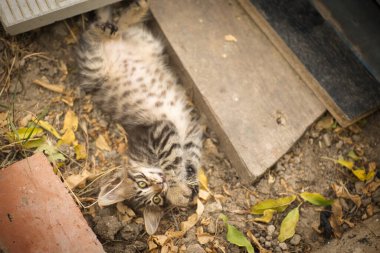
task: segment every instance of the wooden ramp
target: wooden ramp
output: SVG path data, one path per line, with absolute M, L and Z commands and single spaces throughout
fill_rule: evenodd
M 208 122 L 213 130 L 219 135 L 222 147 L 241 176 L 242 180 L 251 181 L 259 177 L 285 153 L 304 132 L 307 127 L 326 110 L 276 48 L 236 1 L 204 0 L 157 0 L 151 2 L 152 13 L 168 43 L 172 64 L 179 67 L 178 72 L 183 83 L 192 89 L 195 102 L 207 116 Z
M 369 3 L 364 4 L 356 0 L 341 1 L 331 0 L 327 1 L 313 0 L 320 8 L 326 8 L 328 2 L 332 10 L 339 9 L 344 17 L 354 20 L 354 24 L 348 24 L 355 28 L 351 37 L 359 37 L 366 45 L 358 43 L 358 38 L 353 41 L 352 49 L 359 52 L 355 55 L 348 44 L 318 12 L 309 0 L 238 0 L 244 7 L 259 26 L 272 42 L 319 98 L 342 126 L 347 126 L 380 108 L 380 84 L 368 70 L 368 66 L 372 72 L 376 74 L 374 66 L 379 62 L 378 58 L 379 46 L 376 42 L 378 38 L 380 7 L 373 1 L 362 1 Z M 338 23 L 334 18 L 329 18 L 339 29 L 346 28 Z M 337 13 L 324 11 L 326 16 L 337 17 Z M 367 31 L 363 26 L 366 20 L 371 25 Z M 371 13 L 364 10 L 364 14 L 358 15 L 365 8 L 370 8 Z M 360 61 L 357 55 L 366 60 L 370 65 Z M 370 46 L 374 53 L 367 50 Z M 335 7 L 334 3 L 340 5 Z M 369 58 L 367 54 L 372 54 Z M 362 50 L 366 50 L 363 54 Z

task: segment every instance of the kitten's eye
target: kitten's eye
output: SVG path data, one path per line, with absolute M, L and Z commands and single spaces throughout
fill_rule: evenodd
M 152 200 L 154 204 L 158 205 L 159 203 L 160 205 L 161 199 L 158 195 L 157 195 L 155 195 Z
M 137 182 L 138 187 L 143 189 L 147 187 L 148 186 L 146 182 L 142 181 L 138 181 L 140 182 Z

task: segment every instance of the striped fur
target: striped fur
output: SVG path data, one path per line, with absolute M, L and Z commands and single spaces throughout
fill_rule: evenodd
M 109 14 L 106 10 L 102 10 L 103 15 L 98 23 L 93 24 L 90 28 L 82 37 L 78 50 L 78 64 L 82 78 L 81 87 L 85 90 L 93 92 L 95 101 L 99 104 L 101 108 L 124 126 L 128 135 L 128 146 L 129 162 L 127 171 L 124 175 L 126 183 L 118 185 L 135 192 L 113 197 L 113 203 L 126 199 L 132 200 L 137 206 L 136 199 L 147 206 L 153 206 L 151 201 L 152 195 L 129 186 L 137 181 L 134 175 L 142 174 L 147 178 L 153 175 L 162 177 L 163 186 L 159 195 L 164 198 L 163 202 L 178 206 L 187 206 L 198 191 L 197 171 L 200 163 L 202 144 L 202 130 L 193 106 L 189 102 L 182 87 L 178 84 L 178 80 L 165 64 L 163 53 L 163 45 L 141 23 L 148 9 L 147 1 L 139 0 L 123 13 L 117 25 L 119 30 L 113 35 L 102 29 L 112 27 L 103 22 L 109 19 Z M 111 203 L 106 199 L 102 199 L 103 203 Z M 114 194 L 124 191 L 114 190 Z M 103 187 L 103 195 L 107 191 Z

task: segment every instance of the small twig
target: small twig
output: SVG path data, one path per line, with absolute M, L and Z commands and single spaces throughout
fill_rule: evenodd
M 70 27 L 67 23 L 65 19 L 64 22 L 64 23 L 66 27 L 69 31 L 71 35 L 77 44 L 78 40 L 76 36 Z
M 62 94 L 66 93 L 65 92 L 65 86 L 57 84 L 51 84 L 38 79 L 37 79 L 33 81 L 33 83 L 38 85 L 42 87 L 51 91 L 56 92 Z
M 34 56 L 38 57 L 48 60 L 54 61 L 58 61 L 54 59 L 46 56 L 44 55 L 48 53 L 44 52 L 38 52 L 36 53 L 32 53 L 25 56 L 20 60 L 24 60 L 31 57 L 36 57 Z

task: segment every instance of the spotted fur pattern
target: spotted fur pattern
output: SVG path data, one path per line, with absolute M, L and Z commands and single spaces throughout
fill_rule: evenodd
M 153 213 L 167 204 L 178 206 L 187 206 L 198 191 L 197 171 L 200 164 L 202 141 L 202 132 L 197 114 L 185 94 L 183 87 L 178 84 L 178 80 L 165 63 L 162 42 L 154 37 L 141 22 L 144 18 L 148 9 L 148 4 L 146 0 L 139 0 L 127 9 L 121 16 L 116 29 L 110 22 L 110 13 L 103 9 L 98 22 L 94 23 L 82 37 L 78 50 L 78 62 L 82 79 L 81 86 L 84 90 L 91 91 L 94 95 L 94 99 L 102 109 L 123 125 L 128 135 L 128 145 L 129 163 L 122 176 L 116 177 L 114 181 L 103 187 L 99 197 L 99 204 L 107 205 L 127 199 L 137 206 L 145 206 L 145 211 L 151 209 Z M 157 196 L 163 200 L 158 203 Z

